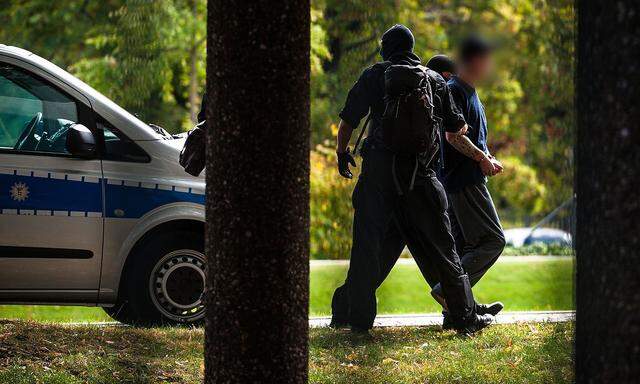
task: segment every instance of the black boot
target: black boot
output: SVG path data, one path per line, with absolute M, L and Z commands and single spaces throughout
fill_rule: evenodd
M 477 315 L 489 315 L 496 316 L 505 306 L 500 302 L 496 302 L 488 304 L 483 304 L 476 302 L 475 305 L 475 310 Z M 443 321 L 442 330 L 448 330 L 455 329 L 454 323 L 447 311 L 443 311 Z
M 442 329 L 445 330 L 450 330 L 455 329 L 455 325 L 454 322 L 449 315 L 447 311 L 444 311 L 442 312 L 443 316 L 443 320 Z
M 495 316 L 504 308 L 504 306 L 502 302 L 495 302 L 488 304 L 481 304 L 476 302 L 475 305 L 476 314 L 481 315 L 489 314 Z
M 368 328 L 364 328 L 352 325 L 351 328 L 351 332 L 353 335 L 365 337 L 370 337 L 369 329 Z
M 334 318 L 332 318 L 330 323 L 329 326 L 330 328 L 337 329 L 346 329 L 350 327 L 350 325 L 348 321 L 341 320 Z
M 476 314 L 463 321 L 455 327 L 458 334 L 468 336 L 481 330 L 489 325 L 493 322 L 494 318 L 492 315 L 487 314 L 483 315 L 478 315 Z

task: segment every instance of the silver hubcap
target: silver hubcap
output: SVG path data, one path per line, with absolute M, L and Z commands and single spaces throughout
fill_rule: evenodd
M 164 315 L 173 320 L 184 322 L 191 322 L 201 319 L 204 315 L 204 306 L 202 300 L 202 295 L 204 291 L 205 277 L 204 272 L 205 262 L 204 255 L 199 251 L 184 249 L 170 252 L 157 262 L 151 274 L 149 283 L 150 294 L 154 304 Z

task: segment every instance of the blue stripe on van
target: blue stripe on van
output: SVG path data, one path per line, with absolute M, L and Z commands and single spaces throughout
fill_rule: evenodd
M 15 175 L 0 174 L 0 208 L 5 209 L 36 210 L 93 212 L 102 212 L 101 189 L 101 183 L 97 183 L 69 180 L 56 179 L 49 177 L 39 177 Z M 26 191 L 26 198 L 21 201 L 11 191 L 17 189 Z
M 174 187 L 155 185 L 155 188 L 146 188 L 136 183 L 137 186 L 126 185 L 122 182 L 115 184 L 107 183 L 105 179 L 100 179 L 96 182 L 91 182 L 65 179 L 57 179 L 50 177 L 41 177 L 5 174 L 0 174 L 0 210 L 51 211 L 85 212 L 98 213 L 102 212 L 102 185 L 106 195 L 104 217 L 138 218 L 150 211 L 163 205 L 178 202 L 190 202 L 203 205 L 205 201 L 205 195 L 188 192 L 176 191 Z M 16 187 L 22 191 L 29 191 L 26 195 L 16 196 L 15 191 Z
M 106 217 L 115 217 L 138 218 L 142 216 L 146 213 L 160 206 L 177 202 L 190 202 L 204 205 L 205 197 L 206 196 L 187 192 L 179 192 L 174 190 L 170 190 L 154 189 L 148 188 L 109 184 L 107 183 L 105 188 L 106 196 Z M 116 210 L 121 210 L 122 216 L 116 215 Z

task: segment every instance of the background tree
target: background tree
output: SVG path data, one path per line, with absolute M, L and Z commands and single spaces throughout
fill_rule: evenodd
M 274 2 L 270 0 L 209 0 L 207 80 L 208 87 L 207 178 L 207 211 L 206 250 L 208 259 L 206 293 L 205 383 L 306 383 L 307 377 L 309 262 L 309 124 L 310 10 L 308 0 Z
M 60 1 L 38 0 L 14 0 L 0 8 L 0 21 L 4 27 L 0 30 L 0 41 L 30 50 L 68 70 L 145 121 L 159 124 L 175 134 L 192 127 L 204 85 L 205 71 L 204 59 L 205 47 L 205 0 L 111 0 L 97 1 L 75 0 Z
M 640 51 L 640 26 L 638 19 L 640 4 L 634 0 L 619 0 L 612 2 L 579 2 L 577 90 L 578 124 L 576 152 L 577 156 L 577 170 L 576 187 L 578 193 L 577 265 L 576 377 L 578 383 L 637 383 L 640 376 L 640 281 L 639 253 L 640 241 L 638 221 L 640 214 L 640 201 L 637 196 L 640 185 L 640 153 L 637 146 L 640 141 L 640 107 L 636 104 L 640 94 L 640 73 L 637 67 L 637 58 Z

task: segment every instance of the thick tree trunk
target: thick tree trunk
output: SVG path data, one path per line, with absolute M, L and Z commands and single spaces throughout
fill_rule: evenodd
M 206 302 L 205 383 L 302 383 L 307 381 L 309 209 L 309 47 L 310 4 L 307 0 L 275 1 L 269 0 L 208 0 L 207 82 L 208 86 L 207 118 L 209 125 L 207 144 L 207 215 L 206 246 L 208 261 Z
M 578 1 L 578 21 L 577 116 L 578 128 L 576 152 L 577 158 L 577 233 L 576 240 L 577 262 L 577 291 L 576 366 L 578 383 L 637 383 L 640 377 L 640 200 L 639 168 L 640 164 L 640 70 L 638 62 L 640 55 L 640 3 L 636 0 L 617 0 L 613 1 Z

